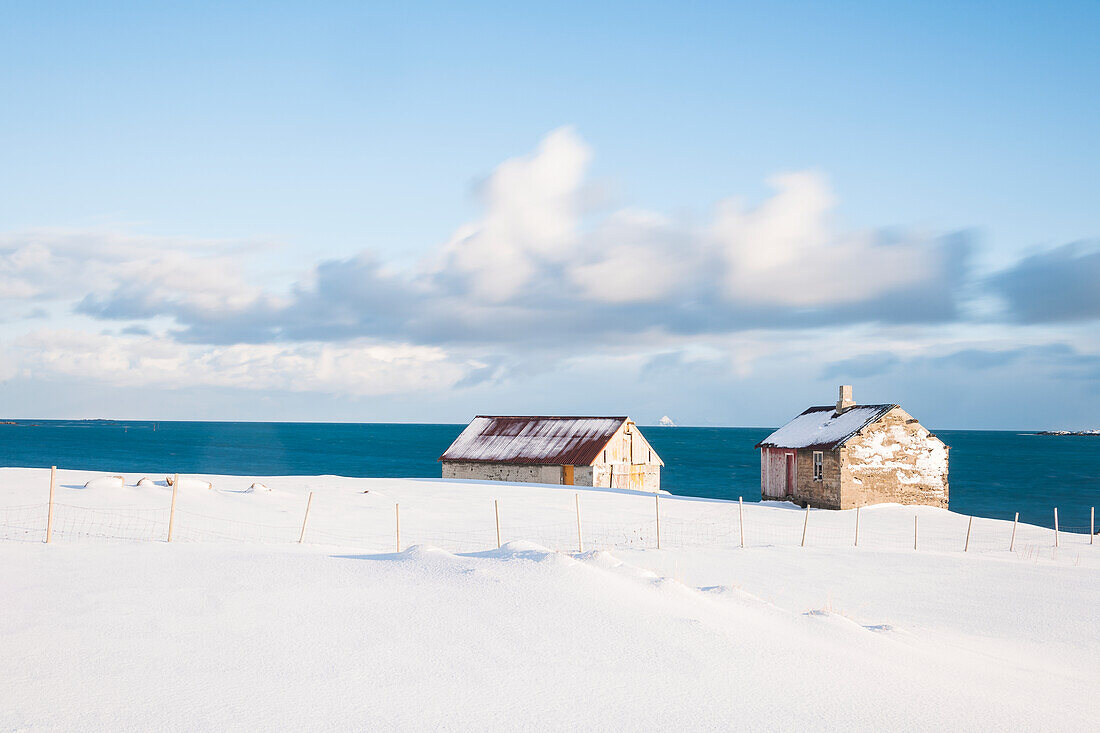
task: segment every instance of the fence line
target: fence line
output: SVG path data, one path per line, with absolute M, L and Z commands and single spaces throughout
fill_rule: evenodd
M 576 521 L 577 519 L 577 532 L 578 552 L 583 553 L 583 540 L 581 518 L 579 499 L 579 493 L 575 493 Z
M 48 506 L 45 541 L 48 545 L 51 541 L 54 509 L 54 499 L 56 480 L 56 466 L 51 466 L 50 473 L 50 478 Z
M 0 507 L 0 541 L 103 541 L 174 542 L 240 542 L 262 544 L 304 543 L 308 531 L 309 543 L 358 548 L 373 552 L 388 552 L 415 544 L 431 544 L 453 552 L 482 551 L 518 538 L 564 552 L 605 549 L 777 547 L 842 548 L 976 553 L 1009 552 L 1023 558 L 1038 558 L 1042 552 L 1062 548 L 1068 551 L 1093 544 L 1093 512 L 1087 525 L 1059 525 L 1056 530 L 1019 523 L 1017 512 L 1009 528 L 1006 520 L 954 515 L 941 521 L 919 525 L 915 513 L 912 538 L 906 536 L 895 514 L 884 525 L 856 511 L 854 542 L 852 525 L 836 521 L 822 522 L 828 512 L 769 511 L 765 522 L 759 508 L 747 510 L 742 501 L 709 505 L 690 516 L 683 516 L 693 505 L 677 505 L 680 516 L 661 511 L 661 499 L 655 499 L 654 516 L 621 521 L 582 520 L 578 493 L 574 498 L 575 521 L 563 507 L 554 522 L 502 524 L 499 501 L 494 501 L 494 523 L 474 529 L 425 528 L 413 512 L 410 526 L 402 527 L 400 508 L 394 503 L 391 530 L 385 530 L 388 506 L 363 509 L 361 529 L 349 530 L 346 518 L 335 528 L 325 518 L 323 505 L 312 512 L 312 491 L 300 524 L 255 522 L 211 515 L 180 508 L 93 507 L 56 502 Z
M 0 508 L 0 539 L 14 541 L 37 542 L 43 542 L 45 538 L 45 527 L 50 527 L 49 504 L 34 504 L 5 507 Z
M 299 538 L 299 544 L 302 544 L 304 540 L 310 507 L 312 503 L 313 495 L 313 491 L 310 491 L 308 498 Z
M 172 495 L 169 519 L 167 542 L 171 542 L 173 530 L 176 502 L 179 484 L 179 475 L 177 472 L 172 483 Z

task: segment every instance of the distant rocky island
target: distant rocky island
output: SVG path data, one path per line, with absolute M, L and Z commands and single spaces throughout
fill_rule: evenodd
M 1100 437 L 1100 429 L 1091 429 L 1089 430 L 1079 430 L 1075 431 L 1063 430 L 1054 430 L 1038 431 L 1036 435 L 1069 436 L 1095 436 Z

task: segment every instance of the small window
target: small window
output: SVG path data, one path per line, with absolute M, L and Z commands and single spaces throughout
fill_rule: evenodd
M 648 451 L 648 462 L 652 463 L 652 451 L 650 448 Z
M 605 449 L 603 452 L 603 463 L 607 464 L 607 452 Z
M 823 481 L 823 451 L 813 451 L 813 479 L 816 481 Z

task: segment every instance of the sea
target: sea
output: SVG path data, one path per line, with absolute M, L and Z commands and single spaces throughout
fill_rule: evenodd
M 327 474 L 354 477 L 439 477 L 438 458 L 465 426 L 449 424 L 348 424 L 306 423 L 17 420 L 0 424 L 0 467 L 48 467 L 147 474 L 197 473 L 251 476 Z M 964 514 L 1011 520 L 1017 511 L 1021 521 L 1052 528 L 1054 507 L 1058 507 L 1060 530 L 1088 532 L 1091 508 L 1100 503 L 1100 436 L 1049 436 L 1007 431 L 941 431 L 936 434 L 950 446 L 950 509 Z M 732 500 L 759 501 L 759 457 L 753 446 L 772 430 L 765 428 L 643 427 L 644 433 L 665 462 L 661 487 L 675 494 Z

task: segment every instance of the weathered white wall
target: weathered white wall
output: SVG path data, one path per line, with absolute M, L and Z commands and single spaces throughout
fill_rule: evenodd
M 592 467 L 593 474 L 592 485 L 596 486 L 655 492 L 660 489 L 660 472 L 661 466 L 659 457 L 634 423 L 628 421 L 610 439 L 605 450 L 600 453 Z
M 893 502 L 904 504 L 923 504 L 948 507 L 948 448 L 901 408 L 894 408 L 879 420 L 849 440 L 841 451 L 841 509 L 874 503 Z
M 597 465 L 593 467 L 595 486 L 609 487 L 642 491 L 657 491 L 660 487 L 660 464 L 633 464 L 619 463 L 617 464 Z

